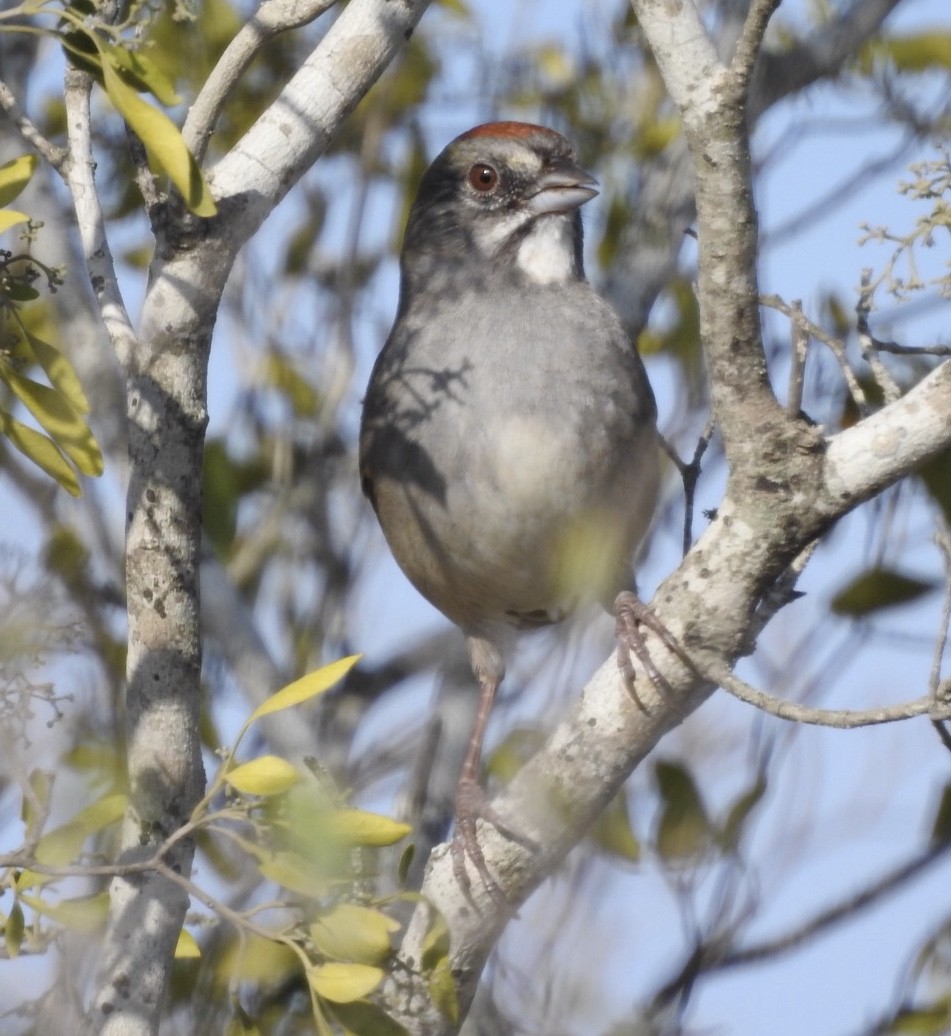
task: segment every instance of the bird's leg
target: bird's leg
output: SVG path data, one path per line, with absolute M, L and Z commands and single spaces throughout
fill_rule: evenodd
M 680 658 L 685 658 L 684 651 L 666 628 L 648 607 L 633 592 L 625 591 L 617 596 L 614 607 L 616 620 L 617 657 L 619 667 L 634 700 L 643 712 L 644 706 L 635 690 L 635 675 L 630 656 L 634 655 L 642 665 L 650 680 L 663 696 L 672 693 L 669 683 L 658 671 L 651 658 L 640 625 L 646 626 L 658 636 L 667 648 Z
M 480 697 L 474 725 L 465 759 L 461 770 L 456 793 L 456 825 L 451 844 L 451 851 L 454 874 L 462 889 L 468 893 L 471 886 L 466 866 L 465 856 L 471 860 L 489 896 L 498 904 L 508 906 L 505 896 L 489 871 L 477 837 L 476 822 L 479 816 L 495 824 L 498 820 L 489 806 L 479 780 L 483 741 L 500 678 L 484 673 L 479 675 Z

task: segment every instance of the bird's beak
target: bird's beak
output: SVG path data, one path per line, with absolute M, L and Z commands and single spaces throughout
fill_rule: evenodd
M 583 169 L 567 161 L 561 161 L 551 166 L 538 182 L 536 192 L 527 200 L 527 207 L 535 215 L 566 212 L 576 208 L 590 200 L 598 194 L 597 181 Z

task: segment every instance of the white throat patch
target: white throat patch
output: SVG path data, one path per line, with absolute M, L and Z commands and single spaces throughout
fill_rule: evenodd
M 566 283 L 574 275 L 574 248 L 571 230 L 571 223 L 559 214 L 558 218 L 538 218 L 519 246 L 517 254 L 517 266 L 533 281 L 540 284 Z

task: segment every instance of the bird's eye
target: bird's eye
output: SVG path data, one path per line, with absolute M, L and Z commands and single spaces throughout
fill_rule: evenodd
M 499 179 L 497 171 L 491 166 L 486 164 L 481 163 L 475 165 L 470 169 L 468 177 L 470 184 L 474 190 L 483 193 L 490 191 L 495 187 Z

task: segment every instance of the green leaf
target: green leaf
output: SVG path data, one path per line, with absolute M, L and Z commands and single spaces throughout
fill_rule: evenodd
M 762 798 L 767 788 L 767 783 L 764 775 L 760 775 L 752 786 L 736 799 L 728 812 L 720 832 L 719 841 L 722 847 L 730 852 L 734 852 L 738 847 L 746 822 L 756 806 Z
M 25 835 L 28 840 L 32 841 L 38 833 L 38 826 L 45 817 L 53 786 L 53 777 L 48 772 L 40 769 L 35 769 L 29 775 L 28 780 L 33 794 L 33 798 L 27 795 L 23 796 L 21 807 L 21 818 L 25 827 Z M 33 807 L 34 800 L 40 807 L 39 812 Z
M 707 812 L 693 778 L 687 769 L 678 763 L 661 761 L 655 765 L 655 776 L 659 787 L 662 803 L 655 841 L 657 850 L 666 860 L 676 860 L 699 855 L 710 846 L 712 831 Z
M 951 841 L 951 783 L 945 785 L 936 812 L 931 834 L 931 841 L 938 844 L 944 844 Z
M 865 44 L 860 53 L 860 68 L 868 75 L 879 61 L 886 60 L 898 71 L 918 73 L 934 69 L 951 69 L 951 33 L 933 30 L 924 32 L 882 36 Z
M 36 847 L 35 855 L 37 862 L 50 866 L 63 866 L 75 860 L 87 838 L 121 819 L 127 804 L 127 796 L 117 793 L 105 796 L 81 810 L 72 820 L 43 835 Z
M 110 900 L 109 893 L 105 891 L 93 895 L 64 900 L 56 904 L 51 904 L 40 898 L 24 894 L 19 898 L 38 913 L 48 917 L 64 927 L 82 934 L 90 934 L 100 930 L 104 927 L 108 912 Z
M 315 946 L 322 954 L 335 960 L 368 964 L 379 964 L 388 957 L 392 950 L 390 938 L 391 933 L 399 930 L 399 922 L 378 910 L 357 904 L 341 903 L 328 913 L 319 917 L 308 929 Z
M 431 998 L 439 1011 L 454 1024 L 458 1023 L 459 1009 L 455 981 L 453 977 L 449 962 L 448 957 L 442 957 L 427 975 L 427 987 Z
M 38 164 L 38 156 L 31 154 L 25 154 L 0 165 L 0 209 L 8 206 L 22 191 L 31 178 Z
M 363 655 L 352 655 L 327 665 L 291 683 L 270 697 L 252 713 L 247 723 L 253 722 L 263 716 L 295 706 L 328 690 L 341 680 Z
M 174 959 L 196 959 L 201 957 L 200 947 L 194 937 L 184 928 L 180 931 L 174 954 Z
M 389 846 L 399 841 L 413 831 L 411 826 L 382 815 L 356 809 L 344 809 L 328 814 L 326 820 L 330 837 L 354 845 L 373 847 Z
M 17 420 L 0 407 L 0 433 L 8 439 L 11 444 L 53 478 L 74 497 L 81 496 L 81 489 L 74 470 L 69 464 L 63 454 L 52 440 Z
M 224 780 L 240 793 L 265 797 L 282 794 L 294 786 L 300 779 L 300 774 L 292 764 L 277 756 L 265 755 L 237 767 L 224 775 Z
M 592 826 L 589 837 L 593 839 L 599 849 L 611 855 L 632 863 L 638 862 L 641 854 L 640 845 L 631 825 L 627 807 L 626 797 L 622 790 L 611 801 Z
M 75 369 L 65 355 L 57 348 L 33 334 L 21 325 L 21 329 L 34 359 L 43 369 L 51 383 L 78 413 L 85 414 L 89 412 L 89 404 Z
M 450 947 L 450 941 L 448 929 L 444 916 L 433 907 L 431 911 L 428 929 L 423 941 L 421 957 L 421 963 L 424 970 L 431 971 L 442 961 L 447 959 Z
M 295 416 L 302 418 L 311 418 L 316 415 L 320 404 L 320 396 L 311 384 L 301 374 L 289 358 L 273 351 L 264 359 L 262 377 L 266 385 L 272 386 L 284 394 L 291 403 Z
M 353 1002 L 328 1005 L 328 1009 L 346 1030 L 346 1032 L 355 1036 L 407 1036 L 407 1030 L 376 1005 L 366 1000 L 358 1000 Z
M 145 101 L 125 83 L 111 61 L 103 60 L 102 67 L 104 88 L 111 101 L 129 125 L 140 138 L 150 158 L 159 169 L 167 174 L 182 196 L 190 210 L 200 217 L 213 217 L 217 211 L 210 189 L 193 157 L 185 145 L 179 130 L 167 115 Z
M 8 366 L 2 373 L 2 379 L 36 419 L 50 437 L 83 475 L 98 476 L 103 472 L 103 456 L 88 426 L 66 397 L 56 390 L 19 374 Z
M 934 581 L 925 581 L 904 575 L 896 571 L 879 567 L 875 567 L 859 575 L 836 594 L 831 603 L 831 609 L 835 614 L 857 617 L 868 615 L 875 611 L 913 601 L 934 589 L 938 584 Z
M 945 450 L 918 468 L 917 472 L 928 492 L 942 510 L 946 522 L 951 523 L 951 450 Z
M 18 901 L 14 901 L 4 926 L 4 940 L 9 960 L 18 958 L 25 932 L 25 923 L 23 911 Z
M 374 990 L 383 978 L 385 973 L 381 968 L 361 964 L 328 963 L 307 968 L 307 977 L 313 989 L 319 996 L 336 1003 L 345 1003 L 361 999 Z
M 180 104 L 182 99 L 176 92 L 172 82 L 146 52 L 141 50 L 133 51 L 111 43 L 100 42 L 102 54 L 128 84 L 138 91 L 151 93 L 163 106 L 170 107 Z
M 29 221 L 29 216 L 24 213 L 10 209 L 0 210 L 0 234 L 14 226 Z
M 259 873 L 265 878 L 293 892 L 310 897 L 320 896 L 326 890 L 327 884 L 326 874 L 311 860 L 301 854 L 289 851 L 263 853 L 258 867 Z

